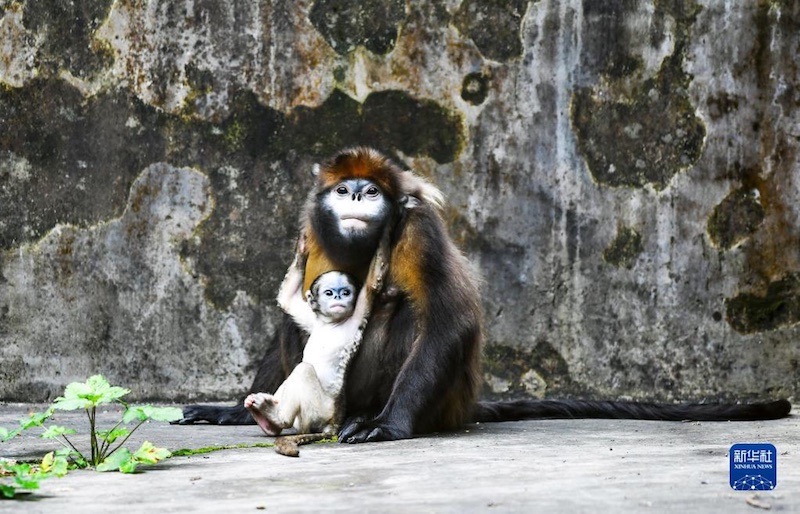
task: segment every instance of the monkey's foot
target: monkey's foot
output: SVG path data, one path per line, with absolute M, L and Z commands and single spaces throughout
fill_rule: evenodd
M 356 418 L 352 420 L 348 420 L 342 428 L 339 434 L 339 442 L 350 444 L 368 442 L 389 441 L 412 438 L 413 433 L 410 427 L 403 427 L 381 420 L 377 418 L 371 421 Z
M 265 434 L 269 436 L 276 436 L 280 434 L 282 428 L 275 418 L 276 414 L 275 410 L 278 402 L 273 395 L 262 393 L 255 393 L 247 396 L 243 404 L 248 410 L 253 418 Z

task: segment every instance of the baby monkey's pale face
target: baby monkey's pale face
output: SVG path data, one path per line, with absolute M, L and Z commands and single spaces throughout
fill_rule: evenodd
M 313 285 L 310 293 L 315 301 L 311 303 L 318 315 L 322 315 L 334 321 L 339 321 L 348 317 L 353 313 L 356 299 L 356 286 L 347 275 L 336 271 L 331 271 L 319 276 Z

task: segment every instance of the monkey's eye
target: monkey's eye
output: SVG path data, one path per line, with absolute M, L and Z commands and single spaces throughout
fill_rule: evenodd
M 349 191 L 347 187 L 343 185 L 338 185 L 340 186 L 336 187 L 335 192 L 339 195 L 343 196 L 349 194 Z
M 346 289 L 341 292 L 342 296 L 349 296 L 351 293 L 352 292 L 348 289 Z
M 326 290 L 322 293 L 326 296 L 333 296 L 333 291 L 331 290 Z
M 380 195 L 380 189 L 377 187 L 373 185 L 374 186 L 369 186 L 365 192 L 365 196 L 372 198 L 376 197 Z

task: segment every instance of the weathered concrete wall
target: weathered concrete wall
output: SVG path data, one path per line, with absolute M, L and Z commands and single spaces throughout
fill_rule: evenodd
M 354 0 L 247 1 L 181 0 L 0 0 L 0 399 L 39 400 L 54 396 L 68 382 L 100 371 L 144 399 L 231 398 L 246 387 L 279 317 L 273 299 L 289 257 L 311 164 L 346 145 L 374 144 L 436 182 L 448 196 L 447 217 L 454 236 L 485 276 L 487 396 L 535 395 L 685 399 L 796 396 L 800 388 L 800 66 L 800 4 L 793 1 L 756 1 Z

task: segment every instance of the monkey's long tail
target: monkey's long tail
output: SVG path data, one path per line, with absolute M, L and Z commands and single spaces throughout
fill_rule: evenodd
M 474 412 L 472 422 L 491 422 L 533 419 L 571 419 L 578 418 L 655 420 L 674 421 L 746 421 L 779 419 L 788 416 L 791 409 L 791 403 L 784 399 L 774 401 L 749 404 L 661 404 L 614 401 L 554 400 L 522 400 L 498 402 L 479 402 Z

